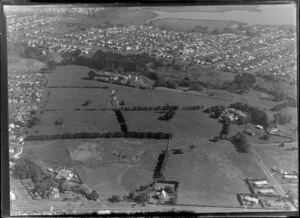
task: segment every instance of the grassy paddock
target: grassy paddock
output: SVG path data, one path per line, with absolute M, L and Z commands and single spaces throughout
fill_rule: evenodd
M 120 132 L 120 126 L 113 111 L 104 111 L 106 112 L 98 111 L 73 111 L 63 111 L 45 112 L 41 115 L 39 115 L 40 123 L 36 125 L 29 129 L 29 135 L 38 135 L 43 134 L 47 135 L 77 132 L 98 132 L 102 133 L 109 132 Z M 63 119 L 62 125 L 55 125 L 54 122 L 60 119 Z
M 216 144 L 204 143 L 200 145 L 197 145 L 193 152 L 179 155 L 170 155 L 166 168 L 165 175 L 166 177 L 179 178 L 180 182 L 179 189 L 178 204 L 186 204 L 224 206 L 239 206 L 236 196 L 237 193 L 248 193 L 249 191 L 244 179 L 247 177 L 262 177 L 265 175 L 250 154 L 243 154 L 236 152 L 234 146 L 228 142 L 222 141 Z

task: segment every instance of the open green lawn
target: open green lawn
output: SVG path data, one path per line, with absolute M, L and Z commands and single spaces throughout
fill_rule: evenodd
M 29 135 L 52 134 L 56 134 L 82 132 L 98 132 L 102 133 L 109 132 L 117 132 L 121 131 L 120 126 L 113 111 L 75 111 L 71 110 L 67 111 L 46 111 L 37 117 L 42 121 L 38 124 L 29 129 Z M 63 120 L 62 125 L 54 125 L 54 121 L 61 119 Z
M 149 140 L 127 139 L 94 139 L 92 140 L 67 140 L 26 142 L 24 146 L 24 155 L 28 156 L 37 162 L 43 167 L 71 166 L 77 170 L 84 183 L 96 189 L 99 193 L 101 197 L 107 198 L 115 194 L 127 193 L 141 185 L 152 183 L 152 176 L 157 160 L 158 155 L 166 145 L 166 140 Z M 96 156 L 91 155 L 91 158 L 82 161 L 74 160 L 70 154 L 80 147 L 88 147 L 90 143 L 94 148 L 93 152 L 99 152 Z M 142 160 L 136 163 L 124 163 L 121 159 L 116 159 L 113 153 L 117 152 L 121 154 L 125 154 L 129 157 L 131 157 L 142 151 L 146 153 L 145 154 Z M 86 152 L 86 150 L 81 152 Z
M 51 89 L 48 89 L 50 92 L 49 98 L 44 100 L 46 100 L 44 107 L 50 109 L 58 109 L 73 110 L 77 108 L 82 109 L 86 109 L 91 108 L 95 109 L 106 108 L 111 108 L 111 99 L 110 95 L 111 91 L 107 89 L 90 88 L 86 89 L 82 88 L 55 88 Z M 87 100 L 91 101 L 90 105 L 86 106 L 82 106 Z
M 264 174 L 253 158 L 250 154 L 238 153 L 235 149 L 233 145 L 225 141 L 221 141 L 215 144 L 206 143 L 198 144 L 193 151 L 185 154 L 171 155 L 168 160 L 165 173 L 166 178 L 177 178 L 180 180 L 178 202 L 180 204 L 210 205 L 219 206 L 239 206 L 239 205 L 236 195 L 238 193 L 248 193 L 250 192 L 244 180 L 248 177 L 264 177 Z

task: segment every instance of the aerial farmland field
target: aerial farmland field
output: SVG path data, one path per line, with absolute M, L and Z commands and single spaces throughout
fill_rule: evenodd
M 191 152 L 180 154 L 173 154 L 169 157 L 165 172 L 165 178 L 178 178 L 180 182 L 178 200 L 178 204 L 209 205 L 234 207 L 238 207 L 239 205 L 236 195 L 238 193 L 248 193 L 250 192 L 244 180 L 248 177 L 265 177 L 264 173 L 256 163 L 254 158 L 251 155 L 243 153 L 239 153 L 235 150 L 234 146 L 223 140 L 214 144 L 207 143 L 198 144 Z
M 160 132 L 171 133 L 171 122 L 158 120 L 158 117 L 162 115 L 161 114 L 157 112 L 151 111 L 123 111 L 123 114 L 129 129 L 129 131 L 146 132 Z
M 26 142 L 24 151 L 24 155 L 34 159 L 43 167 L 69 166 L 75 168 L 78 172 L 80 177 L 84 183 L 95 188 L 100 193 L 102 197 L 106 198 L 110 197 L 114 194 L 122 194 L 132 190 L 142 185 L 148 184 L 152 182 L 153 171 L 157 161 L 157 157 L 161 150 L 166 148 L 167 140 L 135 139 L 90 139 L 82 140 L 74 139 L 72 140 L 38 141 Z M 144 154 L 140 160 L 135 162 L 127 161 L 137 154 L 142 152 Z M 116 157 L 115 153 L 119 154 L 123 157 Z M 82 155 L 80 159 L 78 155 Z
M 120 132 L 120 126 L 113 111 L 77 111 L 70 110 L 66 111 L 45 111 L 37 117 L 42 121 L 36 125 L 29 129 L 30 135 L 35 135 L 46 134 L 44 135 L 53 134 L 71 133 L 82 132 L 98 132 L 102 133 L 111 132 Z M 62 125 L 55 125 L 55 121 L 59 121 L 57 120 L 62 120 Z

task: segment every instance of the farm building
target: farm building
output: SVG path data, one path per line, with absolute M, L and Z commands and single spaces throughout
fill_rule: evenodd
M 258 193 L 263 194 L 273 194 L 274 192 L 274 190 L 272 189 L 262 189 L 258 190 Z
M 297 179 L 298 178 L 297 175 L 291 174 L 290 174 L 283 175 L 283 178 L 286 179 Z
M 243 197 L 243 200 L 249 202 L 253 203 L 258 204 L 259 200 L 257 198 L 249 196 L 250 195 L 247 195 Z
M 263 126 L 259 125 L 254 126 L 258 129 L 262 130 L 263 128 Z
M 259 186 L 268 185 L 268 182 L 265 180 L 261 180 L 263 181 L 255 181 L 254 184 L 255 186 Z

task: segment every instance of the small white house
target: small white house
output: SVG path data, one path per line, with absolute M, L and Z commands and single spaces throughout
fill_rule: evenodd
M 263 181 L 255 181 L 254 184 L 255 186 L 259 186 L 268 185 L 268 182 L 265 180 L 261 180 Z
M 273 194 L 274 192 L 274 190 L 272 189 L 260 189 L 258 192 L 258 193 L 263 194 Z
M 256 204 L 258 204 L 259 200 L 257 198 L 246 195 L 247 196 L 244 196 L 243 200 L 245 201 L 252 202 Z
M 258 129 L 262 130 L 263 128 L 263 126 L 259 125 L 254 126 Z

